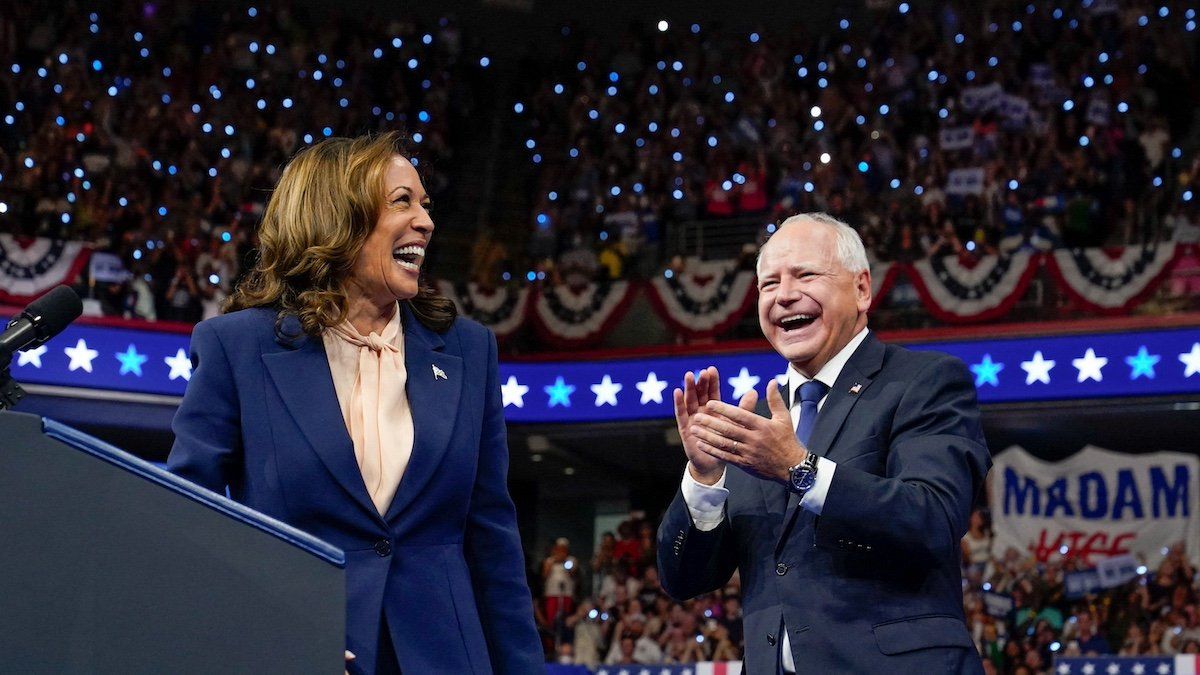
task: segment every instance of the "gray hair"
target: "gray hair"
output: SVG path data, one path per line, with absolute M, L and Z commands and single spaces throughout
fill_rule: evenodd
M 836 256 L 839 263 L 849 272 L 853 274 L 869 270 L 869 263 L 864 245 L 860 236 L 850 225 L 824 212 L 809 212 L 794 215 L 783 221 L 776 230 L 776 234 L 787 225 L 806 221 L 810 221 L 824 224 L 833 228 L 835 236 Z M 760 248 L 756 264 L 756 270 L 761 259 L 762 251 L 770 241 L 770 238 Z

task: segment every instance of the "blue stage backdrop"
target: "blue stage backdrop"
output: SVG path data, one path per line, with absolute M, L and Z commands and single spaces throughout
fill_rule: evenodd
M 911 344 L 914 349 L 943 351 L 961 359 L 970 367 L 982 403 L 1024 402 L 1075 399 L 1200 394 L 1200 329 L 1187 328 L 1037 337 L 979 339 Z M 681 384 L 684 373 L 715 365 L 721 372 L 723 398 L 733 400 L 753 388 L 762 396 L 769 378 L 783 376 L 787 364 L 771 351 L 761 351 L 729 354 L 646 357 L 605 360 L 501 363 L 500 375 L 506 418 L 513 422 L 548 423 L 623 421 L 671 417 L 671 390 Z M 23 383 L 181 396 L 191 375 L 187 335 L 153 330 L 80 324 L 72 326 L 40 348 L 16 354 L 12 363 L 12 377 Z M 409 373 L 409 377 L 436 376 L 432 373 Z

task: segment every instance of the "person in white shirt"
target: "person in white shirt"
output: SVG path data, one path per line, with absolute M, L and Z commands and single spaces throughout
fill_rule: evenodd
M 983 672 L 963 617 L 959 543 L 991 462 L 980 425 L 973 381 L 962 361 L 932 351 L 910 351 L 880 342 L 866 327 L 872 295 L 864 244 L 852 228 L 828 215 L 816 213 L 790 217 L 762 247 L 758 263 L 760 326 L 775 350 L 790 362 L 785 393 L 773 378 L 767 385 L 765 406 L 752 391 L 735 406 L 720 400 L 720 379 L 715 367 L 685 378 L 685 388 L 673 392 L 678 427 L 689 462 L 678 493 L 659 526 L 659 565 L 663 589 L 679 600 L 721 588 L 735 570 L 740 571 L 744 600 L 745 674 L 849 672 Z

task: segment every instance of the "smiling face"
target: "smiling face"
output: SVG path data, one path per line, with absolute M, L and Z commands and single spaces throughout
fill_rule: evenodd
M 383 175 L 383 206 L 374 227 L 364 243 L 354 263 L 349 285 L 353 292 L 364 296 L 374 304 L 382 308 L 401 300 L 417 296 L 419 274 L 434 227 L 430 214 L 431 204 L 416 170 L 408 159 L 394 154 Z
M 866 314 L 871 302 L 870 271 L 849 272 L 838 259 L 835 229 L 828 224 L 811 220 L 800 220 L 782 226 L 763 247 L 758 265 L 759 287 L 758 313 L 762 331 L 775 350 L 808 377 L 812 377 L 866 325 Z

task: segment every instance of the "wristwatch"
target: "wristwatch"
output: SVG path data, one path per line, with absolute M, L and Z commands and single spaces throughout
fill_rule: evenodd
M 817 470 L 818 457 L 809 451 L 803 461 L 789 469 L 788 489 L 802 497 L 815 485 Z

